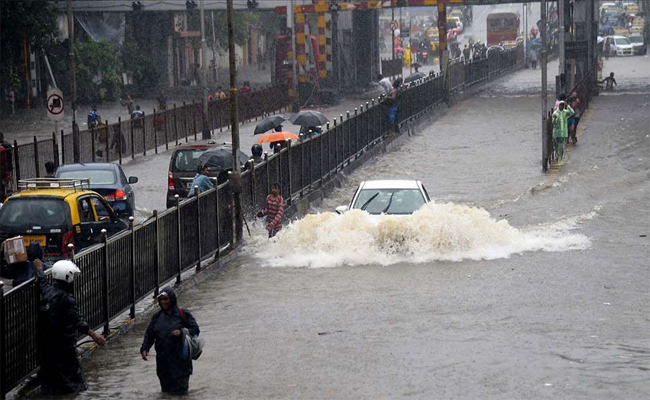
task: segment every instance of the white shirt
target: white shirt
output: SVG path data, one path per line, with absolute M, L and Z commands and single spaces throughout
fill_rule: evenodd
M 379 83 L 380 85 L 384 87 L 387 93 L 392 89 L 392 85 L 389 78 L 387 77 L 385 78 L 383 78 Z

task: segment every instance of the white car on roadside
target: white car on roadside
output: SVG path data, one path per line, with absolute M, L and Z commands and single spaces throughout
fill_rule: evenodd
M 605 39 L 609 41 L 610 45 L 610 56 L 634 56 L 634 48 L 632 44 L 629 39 L 623 36 L 609 36 Z
M 372 215 L 411 215 L 425 204 L 431 202 L 430 198 L 426 189 L 420 181 L 414 180 L 373 180 L 361 182 L 348 206 L 340 206 L 336 208 L 336 212 L 340 214 L 350 210 L 358 209 L 367 212 Z

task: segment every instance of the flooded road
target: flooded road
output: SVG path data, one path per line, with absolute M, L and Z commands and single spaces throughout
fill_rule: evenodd
M 388 153 L 380 156 L 355 172 L 309 216 L 284 228 L 276 242 L 268 243 L 262 224 L 252 224 L 253 235 L 239 255 L 214 277 L 179 294 L 179 303 L 194 313 L 207 344 L 201 359 L 194 363 L 189 399 L 387 399 L 566 398 L 577 399 L 646 398 L 649 391 L 650 351 L 648 344 L 650 293 L 650 272 L 648 268 L 650 197 L 650 93 L 598 97 L 581 123 L 580 139 L 557 175 L 542 175 L 540 167 L 538 98 L 512 94 L 504 83 L 497 94 L 467 99 Z M 141 361 L 138 351 L 148 320 L 140 320 L 132 330 L 83 362 L 91 389 L 80 398 L 162 398 L 153 361 Z M 337 205 L 347 204 L 360 180 L 385 178 L 421 179 L 435 203 L 384 230 L 368 224 L 364 216 L 330 214 Z M 392 240 L 388 231 L 419 243 Z

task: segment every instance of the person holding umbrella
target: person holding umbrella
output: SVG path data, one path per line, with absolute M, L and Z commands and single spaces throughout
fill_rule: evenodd
M 198 187 L 199 194 L 213 188 L 214 186 L 211 181 L 207 175 L 208 171 L 208 167 L 202 164 L 197 165 L 197 174 L 194 178 L 190 189 L 188 194 L 188 198 L 194 196 L 195 192 L 195 187 Z
M 254 135 L 261 134 L 274 130 L 278 132 L 282 131 L 282 124 L 286 121 L 286 117 L 282 115 L 273 115 L 266 118 L 262 121 L 256 126 L 254 131 Z

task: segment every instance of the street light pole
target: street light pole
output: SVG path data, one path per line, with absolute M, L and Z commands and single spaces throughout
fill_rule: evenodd
M 294 10 L 294 0 L 291 0 L 290 5 L 290 10 L 287 14 L 287 24 L 290 24 L 291 30 L 291 41 L 293 58 L 292 59 L 292 75 L 293 97 L 292 111 L 299 112 L 300 104 L 297 73 L 298 63 L 296 49 L 295 21 Z M 336 32 L 333 34 L 337 34 Z
M 391 37 L 392 57 L 393 62 L 394 61 L 396 56 L 395 55 L 395 31 L 392 27 L 395 26 L 395 19 L 394 8 L 391 4 Z
M 73 158 L 75 163 L 80 162 L 79 139 L 79 135 L 76 120 L 76 73 L 74 43 L 74 22 L 72 10 L 72 0 L 67 0 L 68 37 L 69 51 L 70 93 L 70 101 L 72 112 L 73 151 Z
M 207 45 L 205 37 L 205 17 L 204 12 L 205 4 L 205 0 L 200 0 L 200 17 L 201 39 L 201 72 L 202 94 L 202 106 L 203 110 L 202 117 L 202 139 L 210 139 L 211 133 L 208 124 L 208 96 L 207 73 Z
M 566 70 L 565 53 L 565 0 L 558 0 L 558 12 L 559 38 L 559 62 L 558 73 L 560 76 L 559 82 L 560 84 L 560 88 L 559 93 L 564 93 L 565 89 Z
M 227 20 L 228 38 L 229 60 L 230 86 L 231 126 L 233 162 L 232 172 L 229 180 L 233 193 L 235 221 L 235 241 L 236 245 L 240 244 L 243 238 L 243 219 L 241 199 L 241 174 L 239 160 L 240 141 L 239 134 L 239 127 L 237 103 L 237 98 L 236 63 L 233 18 L 233 0 L 227 0 Z
M 540 0 L 541 21 L 540 32 L 542 45 L 540 58 L 542 75 L 541 79 L 542 83 L 541 99 L 542 123 L 542 161 L 543 171 L 547 172 L 548 166 L 548 158 L 549 154 L 547 133 L 547 96 L 548 98 L 547 84 L 547 19 L 546 0 Z

